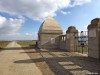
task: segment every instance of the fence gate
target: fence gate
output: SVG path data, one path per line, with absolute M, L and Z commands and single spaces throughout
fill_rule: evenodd
M 76 44 L 77 48 L 76 46 L 76 51 L 81 53 L 84 54 L 82 53 L 87 54 L 88 54 L 88 31 L 80 31 L 82 32 L 78 32 L 78 37 L 76 37 L 74 38 L 78 40 L 77 46 Z

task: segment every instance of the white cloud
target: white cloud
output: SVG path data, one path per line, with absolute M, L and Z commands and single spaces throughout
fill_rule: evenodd
M 56 12 L 57 10 L 61 10 L 61 9 L 69 7 L 78 5 L 82 5 L 91 1 L 92 0 L 0 0 L 0 11 L 2 12 L 6 12 L 10 14 L 12 14 L 26 16 L 34 20 L 40 20 L 46 18 L 44 17 L 52 16 L 56 16 Z
M 59 10 L 62 12 L 60 13 L 67 15 L 65 14 L 70 14 L 70 12 L 68 11 L 64 12 L 66 11 L 62 11 L 62 9 L 70 7 L 75 7 L 73 6 L 81 5 L 91 2 L 91 0 L 0 0 L 0 12 L 5 12 L 12 15 L 16 15 L 19 17 L 17 18 L 8 18 L 1 16 L 0 17 L 0 39 L 24 39 L 22 38 L 26 39 L 24 38 L 29 39 L 36 39 L 37 37 L 37 33 L 30 33 L 22 34 L 18 33 L 18 31 L 22 26 L 24 22 L 24 17 L 26 17 L 30 18 L 34 20 L 42 20 L 47 17 L 50 16 L 52 17 L 58 15 L 55 13 Z
M 85 25 L 85 31 L 89 30 L 87 29 L 88 25 Z
M 0 17 L 0 28 L 1 28 L 6 20 L 6 18 L 1 16 Z
M 66 15 L 67 13 L 68 12 L 62 11 L 61 12 L 62 14 Z
M 79 32 L 84 31 L 88 31 L 87 27 L 89 26 L 87 25 L 83 25 L 83 27 L 78 29 Z
M 15 33 L 20 29 L 24 22 L 24 20 L 20 18 L 19 19 L 15 18 L 16 19 L 11 18 L 7 19 L 6 17 L 0 16 L 0 36 L 3 35 L 7 34 L 6 35 L 10 34 L 14 34 Z
M 81 5 L 91 2 L 93 0 L 74 0 L 73 4 L 72 2 L 70 6 L 71 7 L 73 7 L 77 5 Z
M 65 35 L 66 34 L 66 30 L 63 30 L 63 34 Z
M 18 31 L 22 26 L 24 22 L 24 21 L 23 17 L 17 18 L 13 19 L 15 18 L 9 18 L 7 19 L 6 17 L 0 16 L 0 40 L 17 40 L 15 39 L 20 40 L 27 40 L 31 39 L 29 40 L 37 39 L 37 32 L 26 33 L 24 34 L 18 33 Z
M 66 12 L 61 10 L 61 13 L 64 15 L 71 14 L 71 12 L 70 11 Z

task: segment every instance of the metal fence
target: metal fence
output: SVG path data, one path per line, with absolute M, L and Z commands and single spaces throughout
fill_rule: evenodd
M 77 52 L 79 52 L 87 54 L 88 52 L 88 31 L 80 31 L 82 32 L 78 32 L 77 35 L 79 35 L 74 38 L 78 40 L 78 44 L 76 45 L 77 47 L 76 46 Z M 76 43 L 76 42 L 75 41 L 75 43 Z

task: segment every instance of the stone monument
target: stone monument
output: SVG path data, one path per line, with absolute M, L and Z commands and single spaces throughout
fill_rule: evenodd
M 59 48 L 59 37 L 62 33 L 63 35 L 63 32 L 58 22 L 52 18 L 50 17 L 48 17 L 41 25 L 39 30 L 38 33 L 38 47 L 41 48 L 51 49 L 55 48 Z
M 100 18 L 96 18 L 92 20 L 90 25 L 88 25 L 88 56 L 91 57 L 95 58 L 100 59 Z
M 76 49 L 78 44 L 78 39 L 74 38 L 77 37 L 78 37 L 78 31 L 74 26 L 70 26 L 66 32 L 66 43 L 67 51 L 74 52 L 78 49 Z

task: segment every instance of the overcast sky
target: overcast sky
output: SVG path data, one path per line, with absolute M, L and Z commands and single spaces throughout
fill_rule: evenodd
M 76 27 L 79 31 L 82 30 L 84 30 L 83 31 L 87 29 L 87 25 L 89 25 L 91 20 L 95 18 L 100 18 L 100 0 L 0 0 L 0 40 L 33 40 L 37 39 L 37 34 L 40 26 L 44 19 L 45 19 L 49 16 L 50 16 L 57 20 L 58 22 L 61 26 L 64 32 L 66 31 L 68 27 L 72 25 L 72 26 L 76 26 Z

